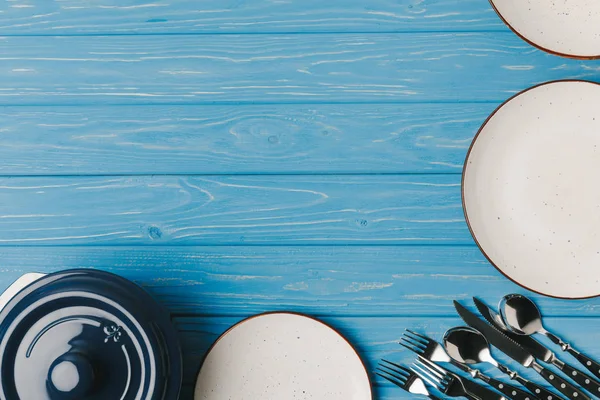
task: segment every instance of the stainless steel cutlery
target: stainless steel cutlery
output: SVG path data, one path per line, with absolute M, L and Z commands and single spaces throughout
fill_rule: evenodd
M 465 397 L 471 400 L 486 400 L 489 398 L 483 397 L 479 397 L 468 391 L 465 387 L 463 379 L 457 375 L 453 374 L 432 362 L 424 358 L 419 356 L 413 365 L 413 371 L 423 379 L 435 387 L 441 392 L 451 397 Z
M 428 384 L 450 397 L 464 396 L 471 400 L 575 400 L 591 400 L 589 393 L 600 399 L 600 381 L 591 375 L 560 360 L 552 350 L 531 336 L 536 333 L 544 334 L 564 351 L 572 354 L 596 376 L 600 376 L 600 364 L 576 350 L 560 338 L 543 327 L 540 310 L 530 299 L 521 295 L 507 295 L 502 299 L 499 313 L 474 296 L 473 300 L 482 318 L 454 300 L 454 305 L 459 315 L 469 327 L 450 328 L 444 335 L 441 343 L 425 335 L 407 329 L 400 341 L 401 345 L 416 354 L 417 358 L 409 368 L 383 360 L 375 373 L 409 392 L 421 394 L 437 399 L 428 389 Z M 512 369 L 498 362 L 490 353 L 490 344 L 524 367 L 533 369 L 550 384 L 560 395 L 535 382 L 525 378 Z M 523 386 L 507 383 L 484 374 L 471 366 L 481 363 L 489 363 Z M 460 376 L 444 368 L 437 363 L 450 363 L 476 380 Z M 550 364 L 559 369 L 560 374 L 546 367 L 539 362 Z
M 483 334 L 489 342 L 505 354 L 526 368 L 532 368 L 558 391 L 571 400 L 592 400 L 581 390 L 562 377 L 556 374 L 538 363 L 533 355 L 528 352 L 522 347 L 507 336 L 501 331 L 486 322 L 467 309 L 459 303 L 455 301 L 455 307 L 463 320 L 470 326 L 474 328 Z
M 545 335 L 554 343 L 560 346 L 561 350 L 571 354 L 595 376 L 600 378 L 600 364 L 577 350 L 558 336 L 546 330 L 542 323 L 541 313 L 533 301 L 524 296 L 516 294 L 512 294 L 504 297 L 500 306 L 500 310 L 504 320 L 508 328 L 519 334 L 526 335 L 531 335 L 537 333 Z
M 546 400 L 557 400 L 562 398 L 556 395 L 542 386 L 524 378 L 514 371 L 499 363 L 492 356 L 489 348 L 489 344 L 484 335 L 475 329 L 463 328 L 458 328 L 448 332 L 445 338 L 446 343 L 452 343 L 452 347 L 447 348 L 452 352 L 460 353 L 464 357 L 469 357 L 478 362 L 486 362 L 494 366 L 507 375 L 513 380 L 520 383 L 538 398 Z
M 444 347 L 434 340 L 424 335 L 419 334 L 410 330 L 407 330 L 400 342 L 401 345 L 418 354 L 422 357 L 435 362 L 447 362 L 454 365 L 474 378 L 484 382 L 506 396 L 505 397 L 484 386 L 472 381 L 465 380 L 464 384 L 466 389 L 479 397 L 492 400 L 492 399 L 533 400 L 538 399 L 534 395 L 514 386 L 488 376 L 475 369 L 471 368 L 467 365 L 469 361 L 462 359 L 458 359 L 448 352 Z
M 473 298 L 477 308 L 485 319 L 497 328 L 501 330 L 510 338 L 526 349 L 537 359 L 555 366 L 564 373 L 568 377 L 596 396 L 600 395 L 600 383 L 593 377 L 563 362 L 556 357 L 555 353 L 532 337 L 525 335 L 521 335 L 510 332 L 500 315 L 477 298 Z
M 383 359 L 382 361 L 376 370 L 375 374 L 385 379 L 393 384 L 410 393 L 423 395 L 433 400 L 441 400 L 440 398 L 430 393 L 430 392 L 423 381 L 414 371 L 395 363 Z
M 444 336 L 444 343 L 447 353 L 455 360 L 459 360 L 467 364 L 474 364 L 493 361 L 489 349 L 489 345 L 483 336 L 475 332 L 468 328 L 451 328 Z M 538 399 L 538 397 L 520 388 L 496 379 L 486 377 L 484 381 L 513 400 L 531 400 Z

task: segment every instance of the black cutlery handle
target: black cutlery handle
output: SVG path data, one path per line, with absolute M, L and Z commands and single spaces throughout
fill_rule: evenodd
M 519 376 L 515 379 L 522 384 L 529 390 L 539 398 L 546 400 L 566 400 L 560 396 L 559 396 L 545 388 L 533 382 L 527 380 Z
M 563 397 L 559 396 L 545 388 L 520 376 L 515 372 L 504 366 L 500 364 L 498 368 L 512 379 L 520 383 L 528 389 L 532 393 L 540 399 L 547 400 L 565 400 Z
M 553 364 L 555 365 L 571 379 L 595 396 L 600 396 L 600 383 L 596 379 L 581 371 L 561 361 L 557 360 Z
M 539 400 L 539 398 L 531 393 L 530 393 L 515 386 L 501 381 L 493 378 L 490 378 L 487 382 L 488 384 L 503 394 L 509 399 L 514 400 Z
M 577 350 L 573 348 L 570 344 L 564 341 L 559 337 L 552 333 L 545 330 L 544 334 L 554 343 L 560 346 L 563 351 L 570 353 L 572 355 L 593 374 L 600 379 L 600 364 L 589 357 L 581 353 Z
M 569 346 L 566 351 L 568 351 L 572 355 L 594 375 L 600 378 L 600 364 L 589 357 L 583 354 Z
M 571 400 L 590 400 L 592 399 L 577 387 L 573 385 L 569 382 L 552 371 L 547 369 L 536 362 L 534 362 L 531 366 L 537 372 L 549 383 L 556 389 L 561 393 Z
M 506 400 L 500 394 L 495 392 L 487 387 L 482 385 L 467 378 L 463 379 L 463 384 L 466 390 L 476 396 L 486 400 Z M 478 370 L 477 369 L 473 369 L 468 366 L 458 362 L 454 360 L 450 360 L 451 364 L 455 366 L 463 371 L 468 373 L 472 377 L 476 378 L 484 382 L 489 384 L 491 378 L 485 375 Z

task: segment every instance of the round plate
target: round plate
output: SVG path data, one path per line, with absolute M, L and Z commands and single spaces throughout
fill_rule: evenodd
M 272 313 L 253 317 L 239 323 L 219 338 L 206 357 L 196 383 L 195 400 L 221 400 L 225 399 L 252 400 L 310 399 L 315 400 L 372 400 L 371 387 L 367 372 L 357 353 L 343 337 L 325 324 L 306 316 L 288 313 Z
M 531 44 L 547 52 L 567 57 L 587 59 L 600 58 L 600 2 L 596 0 L 562 0 L 558 1 L 540 0 L 489 0 L 505 23 L 516 33 Z
M 536 86 L 515 96 L 498 108 L 486 121 L 475 138 L 467 156 L 463 173 L 462 191 L 464 212 L 472 234 L 484 254 L 502 273 L 525 288 L 550 296 L 562 298 L 583 298 L 597 296 L 600 292 L 600 188 L 598 181 L 600 165 L 600 85 L 583 81 L 558 81 Z

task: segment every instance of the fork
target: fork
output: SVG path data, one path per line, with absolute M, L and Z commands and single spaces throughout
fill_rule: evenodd
M 412 351 L 426 359 L 436 362 L 448 362 L 467 373 L 473 378 L 481 380 L 500 392 L 504 395 L 513 400 L 540 400 L 536 396 L 518 387 L 490 377 L 481 372 L 451 358 L 447 353 L 443 346 L 434 340 L 426 336 L 407 329 L 402 338 L 400 344 L 406 348 Z M 473 382 L 466 380 L 463 382 L 469 392 L 488 398 L 486 394 L 481 392 L 481 386 L 475 387 Z
M 417 376 L 415 372 L 398 364 L 396 364 L 386 360 L 382 360 L 382 361 L 376 370 L 375 374 L 385 379 L 404 390 L 410 393 L 423 395 L 433 400 L 441 400 L 441 399 L 430 393 L 422 379 Z
M 422 379 L 436 388 L 441 392 L 451 397 L 465 397 L 471 400 L 487 400 L 485 399 L 474 395 L 466 390 L 462 380 L 460 377 L 445 370 L 441 367 L 430 361 L 418 355 L 418 359 L 413 364 L 413 371 Z

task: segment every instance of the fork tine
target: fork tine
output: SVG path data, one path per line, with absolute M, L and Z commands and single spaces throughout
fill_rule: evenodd
M 411 372 L 409 369 L 403 366 L 396 363 L 394 363 L 384 359 L 382 359 L 382 362 L 393 366 L 400 370 L 399 372 L 401 371 L 408 376 L 410 376 Z
M 408 329 L 405 330 L 407 331 L 414 335 L 419 337 L 428 343 L 432 341 L 433 340 L 426 336 L 413 331 Z
M 404 384 L 410 378 L 411 372 L 407 369 L 399 365 L 386 360 L 382 360 L 382 362 L 378 365 L 377 370 L 391 376 Z M 392 368 L 392 366 L 396 368 Z
M 404 384 L 408 381 L 408 377 L 404 376 L 400 374 L 396 371 L 388 367 L 384 366 L 379 366 L 376 371 L 379 372 L 384 373 L 392 377 L 397 380 L 403 384 Z
M 431 375 L 419 365 L 415 364 L 410 369 L 420 378 L 426 382 L 430 385 L 436 388 L 441 390 L 442 389 L 441 382 Z
M 405 347 L 414 352 L 421 354 L 425 351 L 426 346 L 421 343 L 417 342 L 413 342 L 404 337 L 402 339 L 401 337 L 399 344 L 400 344 Z
M 441 373 L 435 369 L 431 367 L 428 363 L 424 363 L 422 357 L 418 357 L 420 358 L 413 364 L 423 368 L 429 373 L 434 376 L 440 381 L 444 379 L 445 375 Z
M 448 375 L 446 370 L 434 363 L 420 356 L 419 355 L 419 359 L 421 359 L 423 363 L 427 364 L 428 365 L 439 373 L 444 375 Z
M 418 348 L 414 348 L 407 345 L 402 342 L 399 342 L 400 345 L 413 352 L 418 354 L 422 354 L 425 352 Z
M 392 377 L 384 374 L 383 373 L 375 372 L 375 374 L 397 386 L 404 388 L 404 383 L 399 381 Z
M 386 360 L 382 360 L 382 363 L 380 363 L 379 368 L 383 367 L 401 376 L 406 380 L 410 379 L 411 375 L 413 375 L 413 372 L 409 369 L 403 366 Z M 385 364 L 387 363 L 388 365 Z
M 419 343 L 425 346 L 429 343 L 430 340 L 426 339 L 424 339 L 419 335 L 407 329 L 406 328 L 406 332 L 403 333 L 403 337 L 411 339 L 414 343 L 415 342 Z

